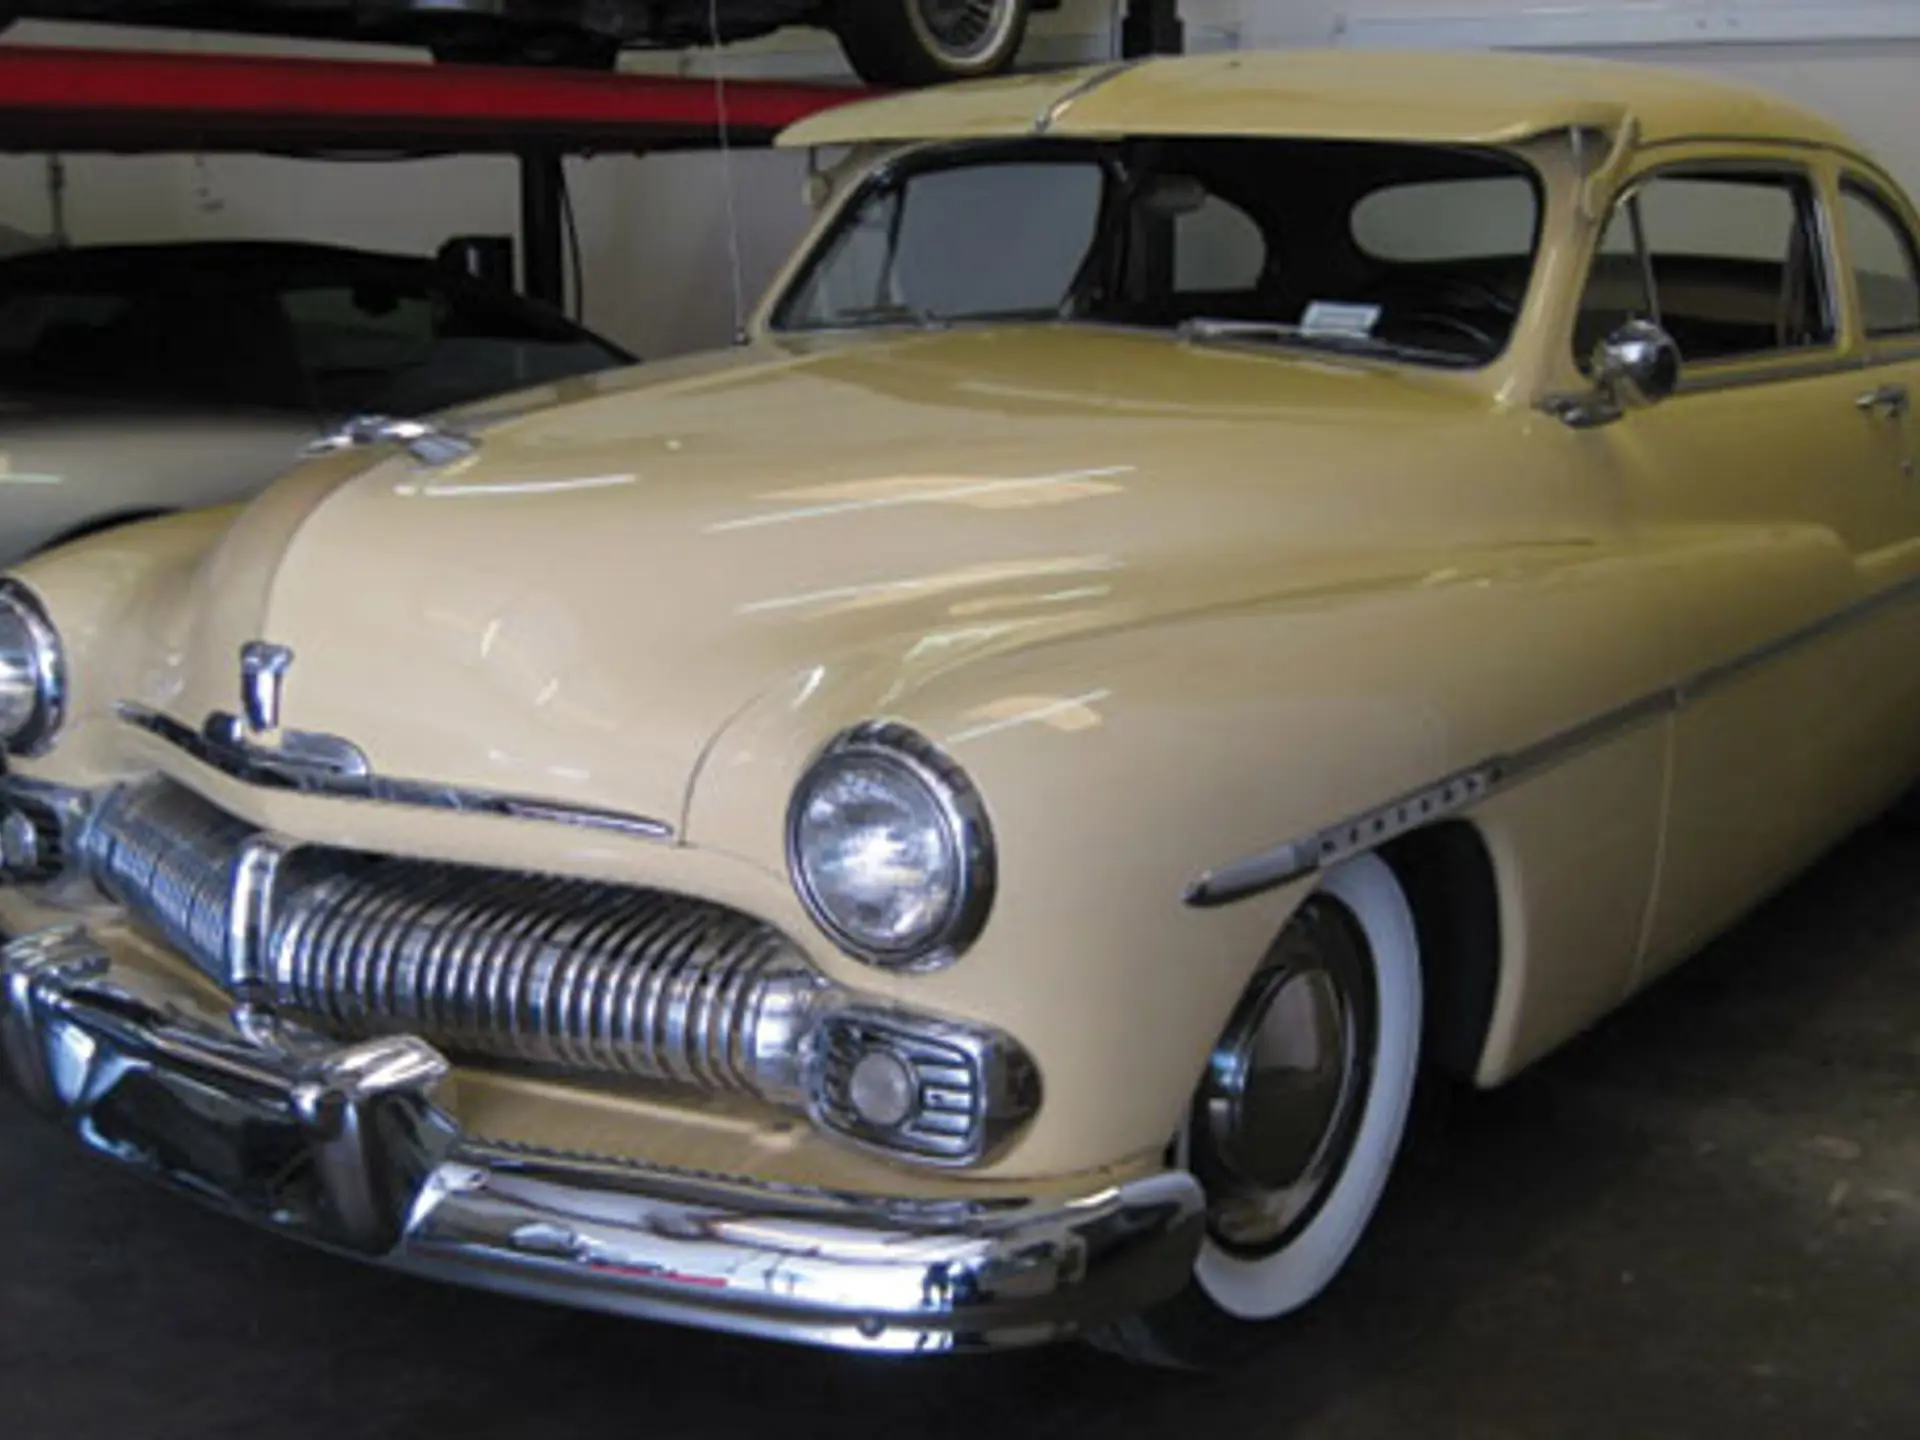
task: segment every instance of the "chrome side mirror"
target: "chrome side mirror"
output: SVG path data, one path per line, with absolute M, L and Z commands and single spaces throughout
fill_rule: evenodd
M 1594 349 L 1590 369 L 1599 397 L 1620 412 L 1655 404 L 1673 394 L 1679 379 L 1681 359 L 1677 344 L 1658 324 L 1644 319 L 1630 319 L 1610 333 Z

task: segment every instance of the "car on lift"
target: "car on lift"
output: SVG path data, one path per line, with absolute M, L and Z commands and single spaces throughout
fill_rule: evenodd
M 551 310 L 428 259 L 305 243 L 252 241 L 45 247 L 0 259 L 0 563 L 131 520 L 250 497 L 350 417 L 376 415 L 402 420 L 561 378 L 632 363 L 632 355 Z
M 1785 100 L 1674 70 L 1555 58 L 1332 53 L 1210 55 L 924 91 L 817 113 L 784 137 L 842 159 L 815 173 L 822 215 L 733 349 L 555 387 L 311 461 L 248 506 L 130 526 L 38 557 L 0 578 L 0 838 L 0 1053 L 29 1106 L 103 1156 L 276 1231 L 408 1271 L 616 1312 L 874 1352 L 919 1353 L 1087 1336 L 1138 1360 L 1201 1364 L 1261 1347 L 1336 1280 L 1365 1238 L 1428 1087 L 1500 1085 L 1628 999 L 1913 785 L 1920 762 L 1920 499 L 1909 398 L 1920 377 L 1920 254 L 1913 203 L 1856 140 Z M 1480 1157 L 1524 1189 L 1535 1156 Z
M 76 20 L 423 46 L 441 60 L 462 63 L 612 67 L 623 48 L 697 46 L 751 39 L 790 25 L 816 26 L 833 32 L 856 73 L 876 85 L 911 86 L 994 75 L 1011 67 L 1024 37 L 1030 12 L 1057 9 L 1061 0 L 238 0 L 0 0 L 0 18 Z

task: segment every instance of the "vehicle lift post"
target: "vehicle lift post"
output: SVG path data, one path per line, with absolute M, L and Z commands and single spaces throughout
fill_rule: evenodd
M 1177 55 L 1184 51 L 1184 27 L 1178 12 L 1178 0 L 1128 0 L 1122 23 L 1121 44 L 1123 58 L 1135 58 L 1156 55 Z
M 528 297 L 558 309 L 565 309 L 565 281 L 563 221 L 564 157 L 558 149 L 528 148 L 519 153 L 522 289 Z

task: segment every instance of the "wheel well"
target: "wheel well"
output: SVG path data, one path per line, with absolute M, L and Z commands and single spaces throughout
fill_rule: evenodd
M 1395 872 L 1413 911 L 1427 994 L 1423 1046 L 1426 1062 L 1448 1077 L 1472 1079 L 1486 1041 L 1498 985 L 1501 947 L 1497 883 L 1491 858 L 1477 829 L 1466 821 L 1450 821 L 1418 831 L 1391 842 L 1379 852 Z

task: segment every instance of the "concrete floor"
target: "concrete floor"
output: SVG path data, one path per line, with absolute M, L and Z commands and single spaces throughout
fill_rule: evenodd
M 591 1317 L 389 1277 L 250 1232 L 115 1174 L 29 1127 L 12 1101 L 0 1102 L 0 1435 L 19 1440 L 462 1436 L 861 1437 L 1256 1436 L 1295 1440 L 1790 1437 L 1920 1434 L 1920 886 L 1920 836 L 1884 828 L 1862 836 L 1699 961 L 1514 1086 L 1455 1108 L 1446 1149 L 1392 1196 L 1373 1245 L 1339 1290 L 1256 1365 L 1207 1377 L 1137 1371 L 1083 1349 L 891 1365 Z

